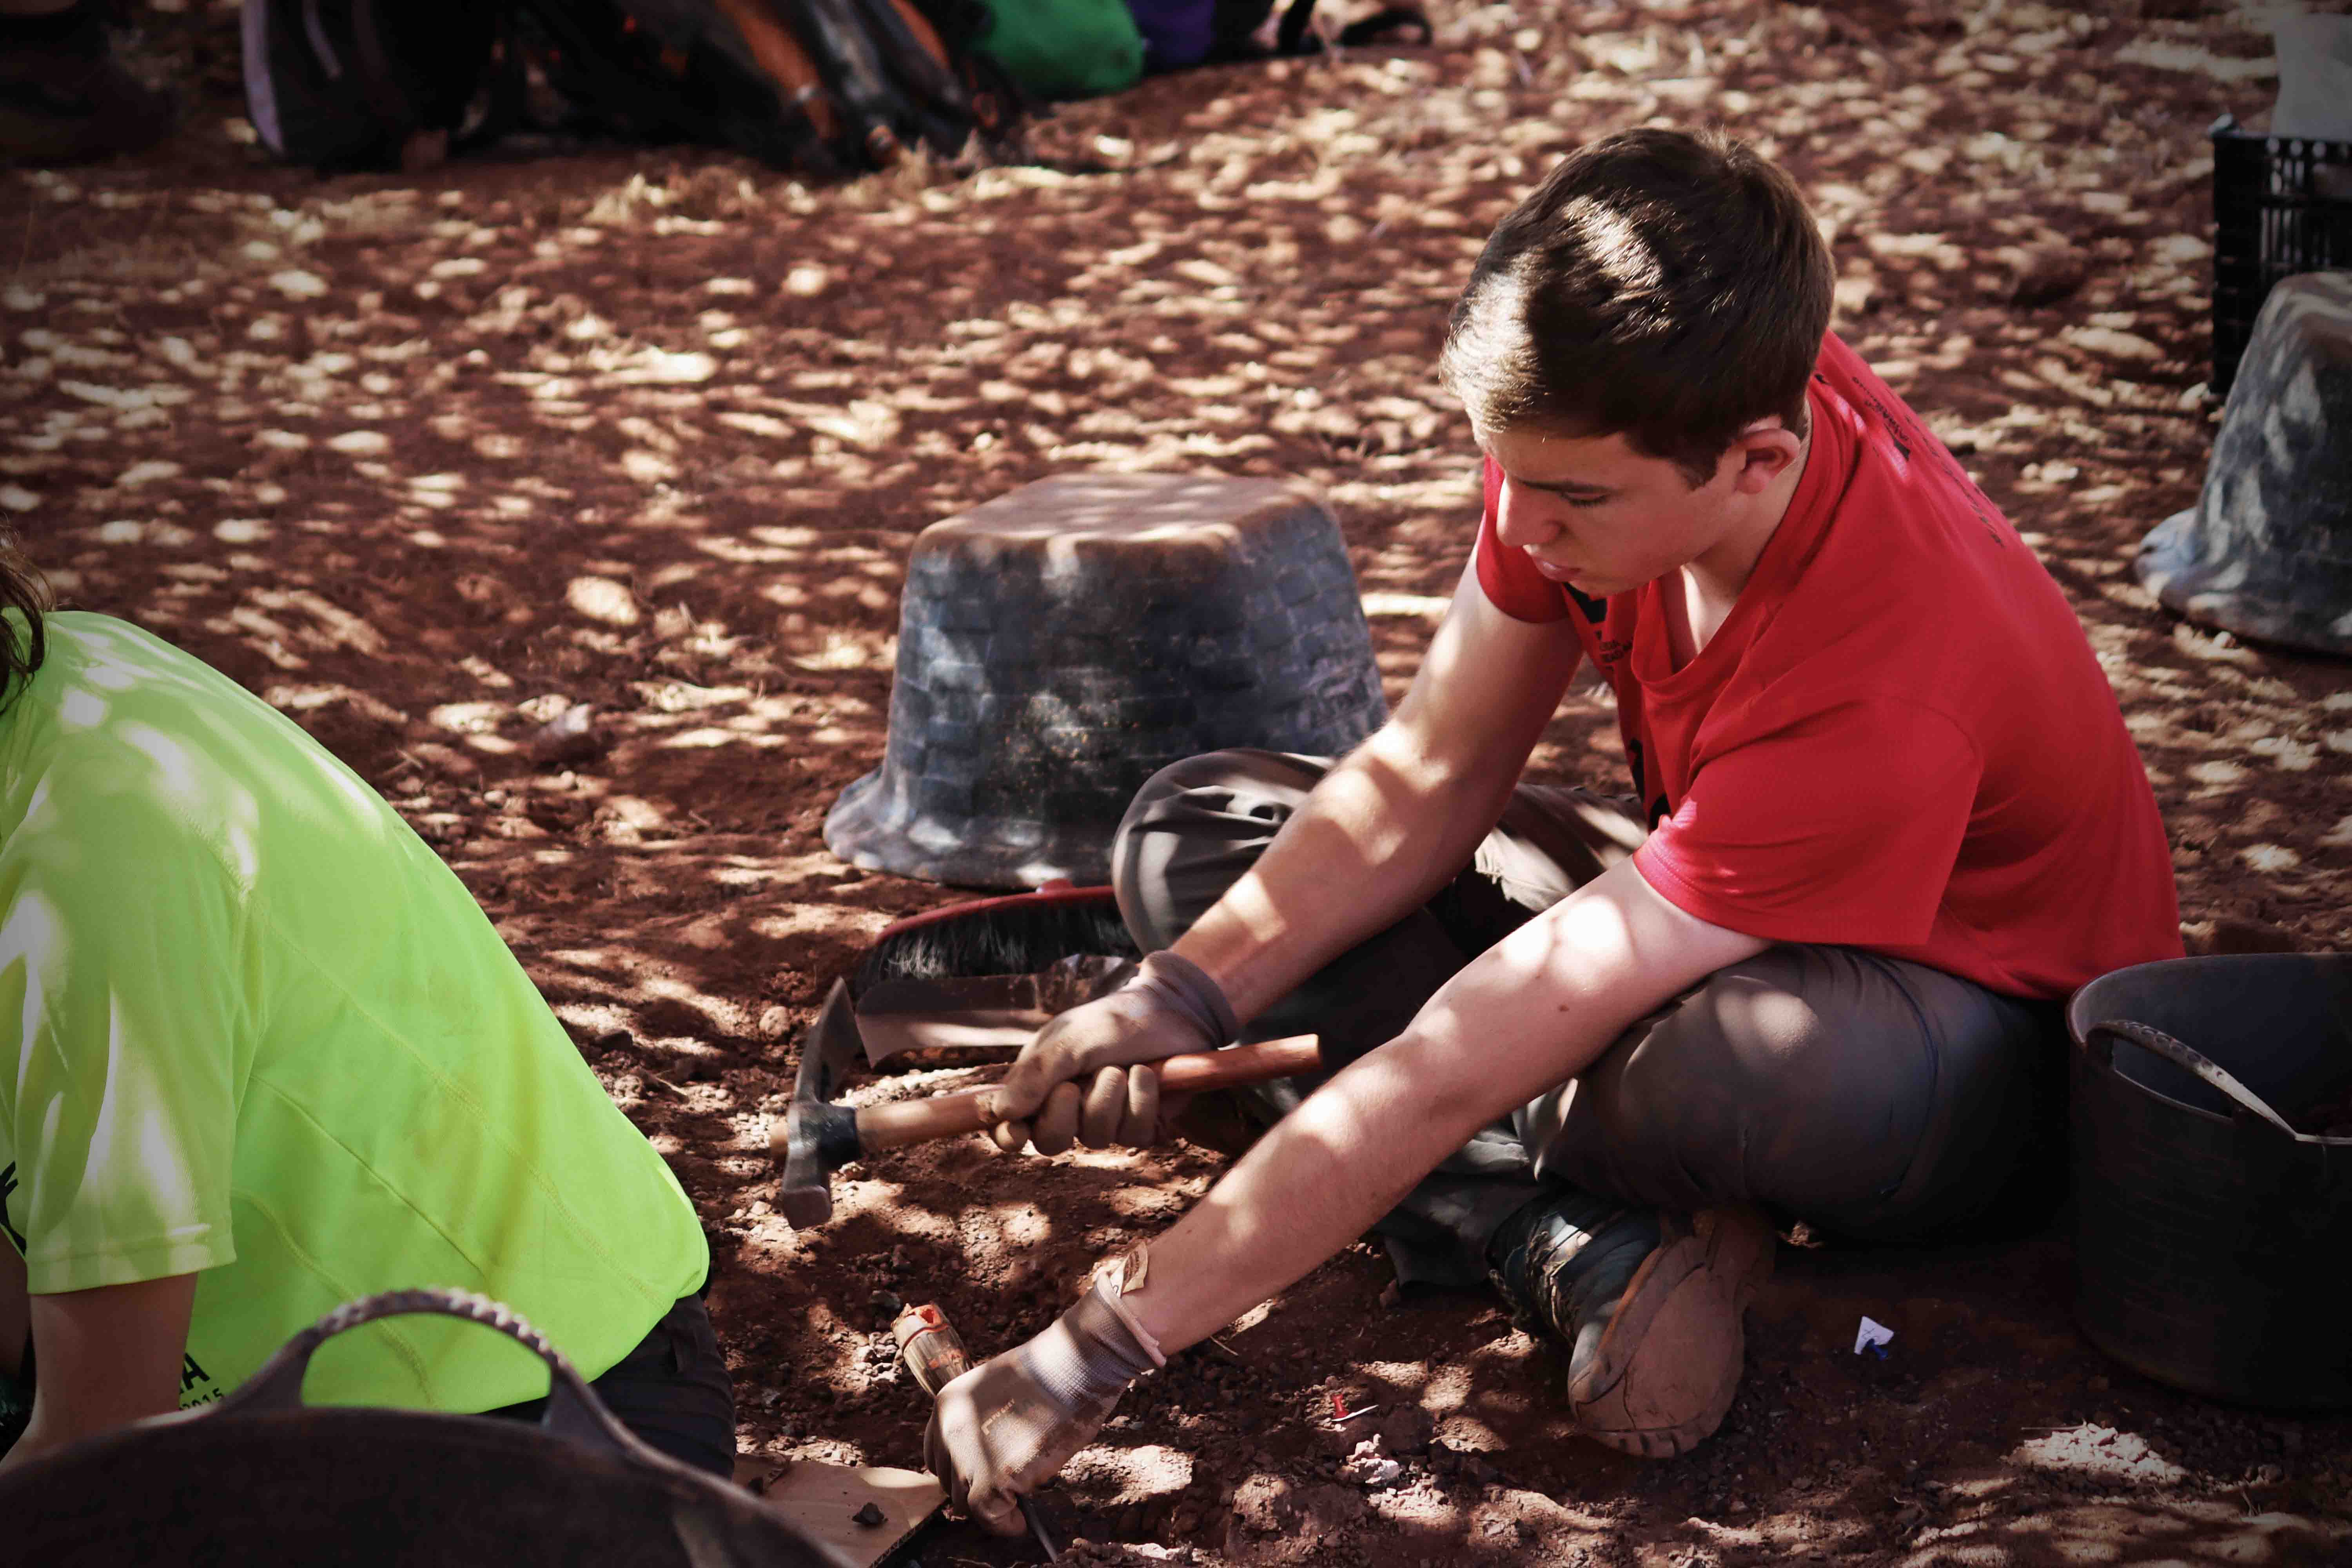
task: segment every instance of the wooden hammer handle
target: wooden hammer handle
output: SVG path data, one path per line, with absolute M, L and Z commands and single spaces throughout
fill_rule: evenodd
M 1162 1058 L 1157 1064 L 1163 1095 L 1180 1095 L 1254 1084 L 1315 1069 L 1320 1065 L 1318 1037 L 1309 1035 Z M 990 1085 L 971 1089 L 859 1109 L 856 1115 L 861 1149 L 870 1152 L 987 1129 L 1001 1119 L 996 1113 L 997 1086 Z

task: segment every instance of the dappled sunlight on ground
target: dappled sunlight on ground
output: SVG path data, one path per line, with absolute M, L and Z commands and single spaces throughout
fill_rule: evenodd
M 714 1313 L 735 1362 L 749 1451 L 916 1463 L 923 1405 L 887 1352 L 893 1303 L 938 1300 L 983 1352 L 1045 1322 L 1094 1258 L 1169 1224 L 1224 1167 L 1206 1147 L 1012 1161 L 969 1139 L 865 1162 L 836 1180 L 834 1224 L 799 1236 L 779 1218 L 768 1145 L 815 1004 L 883 925 L 948 893 L 842 865 L 822 845 L 823 814 L 883 752 L 903 559 L 922 527 L 1039 478 L 1094 468 L 1294 476 L 1321 491 L 1342 524 L 1391 700 L 1402 693 L 1464 567 L 1478 487 L 1468 428 L 1433 369 L 1445 311 L 1487 229 L 1561 153 L 1622 125 L 1718 121 L 1788 163 L 1816 203 L 1840 263 L 1839 329 L 1920 411 L 2016 522 L 2082 614 L 2164 804 L 2193 942 L 2341 948 L 2352 938 L 2352 681 L 2345 666 L 2240 644 L 2164 616 L 2128 570 L 2138 536 L 2196 497 L 2207 447 L 2208 123 L 2271 97 L 2259 18 L 2200 0 L 1797 5 L 1437 5 L 1438 47 L 1193 73 L 1064 111 L 1037 129 L 1049 166 L 964 172 L 928 164 L 817 189 L 719 153 L 597 148 L 332 181 L 263 166 L 232 136 L 235 26 L 223 14 L 148 15 L 151 49 L 190 51 L 188 129 L 152 160 L 0 180 L 0 505 L 71 604 L 131 617 L 220 666 L 330 745 L 458 869 L 620 1102 L 680 1172 L 715 1242 Z M 1907 1564 L 2342 1560 L 2348 1426 L 2221 1412 L 2104 1363 L 2069 1326 L 2064 1248 L 2048 1237 L 1980 1255 L 1854 1258 L 1795 1247 L 1752 1319 L 1751 1373 L 1723 1434 L 1687 1459 L 1643 1467 L 1570 1436 L 1556 1400 L 1566 1361 L 1475 1296 L 1383 1303 L 1387 1262 L 1360 1244 L 1138 1389 L 1057 1505 L 1082 1534 L 1249 1560 L 1710 1565 L 1812 1557 Z M 1615 789 L 1622 764 L 1606 689 L 1580 685 L 1545 734 L 1536 772 Z M 1327 1426 L 1333 1396 L 1430 1412 L 1386 1490 L 1339 1479 L 1359 1431 Z M 959 1086 L 969 1075 L 920 1072 L 860 1086 L 864 1100 Z M 1026 1562 L 1025 1549 L 959 1531 L 944 1561 Z M 1888 1363 L 1849 1352 L 1864 1311 L 1898 1331 Z

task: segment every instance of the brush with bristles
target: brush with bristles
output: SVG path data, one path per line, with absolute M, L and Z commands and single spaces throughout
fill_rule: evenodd
M 878 984 L 894 979 L 937 980 L 986 975 L 1037 973 L 1073 955 L 1137 959 L 1143 955 L 1122 922 L 1111 887 L 1074 887 L 1063 881 L 1028 892 L 947 905 L 902 919 L 884 930 L 848 979 L 852 998 L 862 997 Z

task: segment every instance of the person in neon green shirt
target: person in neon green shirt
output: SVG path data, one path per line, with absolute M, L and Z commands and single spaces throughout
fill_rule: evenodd
M 447 1285 L 505 1301 L 550 1336 L 640 1435 L 679 1458 L 725 1474 L 733 1459 L 732 1390 L 700 1300 L 709 1258 L 695 1212 L 661 1158 L 614 1105 L 464 886 L 366 784 L 287 719 L 198 660 L 118 618 L 48 611 L 37 574 L 0 543 L 0 1373 L 31 1394 L 29 1426 L 0 1466 L 13 1466 L 119 1422 L 220 1398 L 294 1333 L 344 1301 L 388 1289 Z M 503 1337 L 454 1320 L 412 1316 L 382 1321 L 328 1342 L 308 1377 L 310 1401 L 527 1415 L 546 1391 L 538 1360 Z

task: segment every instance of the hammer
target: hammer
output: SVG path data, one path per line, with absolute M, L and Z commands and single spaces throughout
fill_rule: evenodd
M 998 1088 L 992 1086 L 856 1110 L 833 1101 L 841 1077 L 862 1056 L 862 1043 L 848 984 L 837 981 L 806 1037 L 785 1124 L 771 1139 L 771 1154 L 783 1165 L 776 1208 L 794 1229 L 822 1225 L 831 1214 L 830 1173 L 866 1154 L 986 1129 L 1000 1121 Z M 1317 1036 L 1299 1037 L 1167 1058 L 1156 1063 L 1164 1094 L 1180 1095 L 1257 1083 L 1316 1069 L 1321 1063 Z

